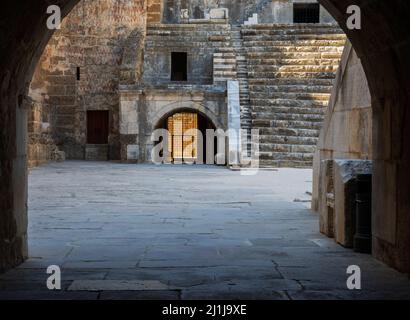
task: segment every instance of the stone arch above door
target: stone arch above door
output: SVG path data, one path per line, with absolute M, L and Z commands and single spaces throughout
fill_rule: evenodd
M 161 121 L 168 116 L 179 111 L 190 111 L 197 112 L 203 115 L 209 119 L 218 130 L 219 128 L 223 129 L 227 128 L 223 121 L 221 121 L 215 113 L 208 108 L 203 105 L 199 103 L 193 102 L 176 102 L 166 106 L 156 113 L 152 119 L 151 123 L 154 124 L 155 129 Z

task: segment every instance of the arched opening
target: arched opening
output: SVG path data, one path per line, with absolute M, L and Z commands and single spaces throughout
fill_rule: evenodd
M 168 162 L 176 164 L 189 163 L 202 164 L 206 163 L 208 152 L 212 152 L 214 158 L 216 154 L 217 146 L 214 140 L 214 145 L 212 151 L 207 150 L 207 145 L 206 140 L 207 134 L 207 130 L 216 130 L 216 127 L 210 119 L 205 115 L 192 109 L 179 109 L 169 113 L 160 120 L 156 126 L 156 129 L 166 129 L 168 132 L 168 151 L 169 157 Z
M 375 165 L 373 185 L 373 216 L 377 217 L 379 224 L 375 225 L 374 256 L 404 272 L 409 272 L 409 210 L 410 140 L 409 91 L 402 89 L 410 87 L 408 51 L 410 38 L 408 17 L 410 10 L 407 1 L 354 1 L 320 0 L 338 22 L 348 36 L 361 59 L 369 83 L 372 99 L 373 117 L 374 157 Z M 27 256 L 26 229 L 27 172 L 25 162 L 25 144 L 24 137 L 26 122 L 24 115 L 24 98 L 27 94 L 27 85 L 32 76 L 35 65 L 52 32 L 46 29 L 44 12 L 49 4 L 45 1 L 37 2 L 27 1 L 12 5 L 2 12 L 2 18 L 9 27 L 5 32 L 0 67 L 2 71 L 0 78 L 1 88 L 0 103 L 1 107 L 0 122 L 3 133 L 1 137 L 1 182 L 0 186 L 1 238 L 0 252 L 2 269 L 8 269 L 21 263 Z M 347 17 L 346 12 L 347 6 L 357 4 L 362 10 L 363 26 L 361 30 L 349 30 L 346 26 Z M 78 1 L 57 1 L 62 6 L 64 16 Z

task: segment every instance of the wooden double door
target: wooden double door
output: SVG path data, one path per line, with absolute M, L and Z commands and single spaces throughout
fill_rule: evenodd
M 181 113 L 176 113 L 167 119 L 167 129 L 169 133 L 168 142 L 168 150 L 171 158 L 170 161 L 176 163 L 182 163 L 183 161 L 196 162 L 198 155 L 198 114 L 190 112 L 179 112 Z
M 108 144 L 109 132 L 109 111 L 87 111 L 87 144 Z

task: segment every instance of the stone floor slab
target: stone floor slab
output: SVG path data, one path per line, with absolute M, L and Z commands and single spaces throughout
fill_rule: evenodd
M 19 267 L 0 276 L 0 299 L 247 299 L 404 299 L 409 297 L 410 285 L 407 277 L 385 266 L 368 255 L 358 254 L 342 247 L 319 233 L 317 215 L 308 210 L 309 204 L 294 199 L 306 199 L 307 191 L 311 191 L 311 169 L 280 169 L 276 171 L 262 171 L 254 176 L 241 176 L 240 172 L 212 166 L 163 166 L 124 164 L 104 162 L 67 161 L 63 163 L 51 163 L 32 170 L 29 177 L 29 259 Z M 347 267 L 353 263 L 362 267 L 363 289 L 358 293 L 346 289 Z M 62 273 L 63 290 L 58 292 L 46 289 L 47 267 L 52 264 L 60 265 Z M 157 291 L 149 290 L 142 284 L 155 280 Z M 107 291 L 110 286 L 120 291 Z M 86 291 L 67 291 L 68 288 Z

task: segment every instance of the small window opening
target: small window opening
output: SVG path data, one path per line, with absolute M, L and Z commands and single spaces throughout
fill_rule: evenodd
M 172 52 L 171 57 L 171 81 L 187 81 L 187 53 L 185 52 Z
M 320 21 L 320 4 L 316 3 L 295 3 L 294 6 L 294 23 L 319 23 Z
M 77 67 L 76 72 L 77 81 L 80 81 L 81 77 L 81 71 L 80 67 Z

